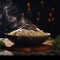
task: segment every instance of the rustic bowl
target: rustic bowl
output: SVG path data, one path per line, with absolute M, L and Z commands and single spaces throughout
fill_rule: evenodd
M 15 46 L 22 47 L 31 47 L 43 45 L 41 44 L 46 41 L 50 36 L 47 32 L 47 35 L 45 36 L 34 36 L 36 37 L 28 36 L 14 36 L 6 34 L 5 35 L 8 39 L 14 43 L 15 43 Z

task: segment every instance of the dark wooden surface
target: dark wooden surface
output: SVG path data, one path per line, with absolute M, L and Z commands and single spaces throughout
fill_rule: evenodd
M 42 45 L 33 47 L 23 47 L 25 48 L 21 47 L 16 47 L 11 45 L 13 45 L 12 42 L 10 42 L 7 38 L 5 41 L 3 40 L 6 44 L 6 46 L 1 50 L 0 51 L 0 55 L 5 55 L 3 56 L 10 55 L 48 55 L 50 52 L 52 48 L 52 42 L 50 40 L 46 40 Z M 8 47 L 9 45 L 10 47 Z M 11 47 L 11 46 L 12 46 L 13 47 Z
M 37 52 L 50 50 L 52 47 L 53 46 L 49 45 L 42 44 L 41 46 L 33 47 L 25 47 L 27 48 L 23 47 L 25 48 L 21 47 L 22 48 L 18 47 L 6 47 L 5 49 L 10 51 L 21 52 Z

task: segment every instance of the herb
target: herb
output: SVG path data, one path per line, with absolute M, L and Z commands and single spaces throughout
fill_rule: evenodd
M 5 45 L 6 44 L 2 41 L 0 41 L 0 48 L 3 48 Z
M 59 35 L 54 39 L 53 44 L 53 49 L 58 50 L 60 50 L 60 35 Z

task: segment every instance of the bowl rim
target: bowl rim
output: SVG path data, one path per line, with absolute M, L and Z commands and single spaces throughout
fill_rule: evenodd
M 16 37 L 47 37 L 52 35 L 50 33 L 46 33 L 46 35 L 40 36 L 18 36 L 10 35 L 7 33 L 5 33 L 5 36 L 9 36 Z

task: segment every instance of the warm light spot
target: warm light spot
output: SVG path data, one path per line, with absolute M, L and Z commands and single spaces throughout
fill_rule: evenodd
M 32 11 L 30 10 L 32 9 L 28 8 L 28 12 Z
M 27 3 L 27 9 L 29 13 L 31 10 L 30 2 Z
M 43 0 L 40 2 L 42 7 L 44 7 L 44 1 Z
M 45 2 L 41 1 L 41 5 L 42 4 Z
M 40 16 L 40 12 L 37 12 L 37 16 Z
M 52 8 L 53 11 L 56 9 Z
M 25 15 L 23 11 L 21 14 L 23 17 Z
M 37 17 L 36 20 L 39 21 L 40 19 L 41 18 Z
M 30 2 L 29 3 L 28 1 L 27 6 L 30 7 Z
M 52 17 L 52 13 L 49 13 L 49 16 Z
M 53 21 L 56 19 L 53 17 L 52 20 Z
M 51 22 L 51 18 L 48 18 L 48 21 Z

